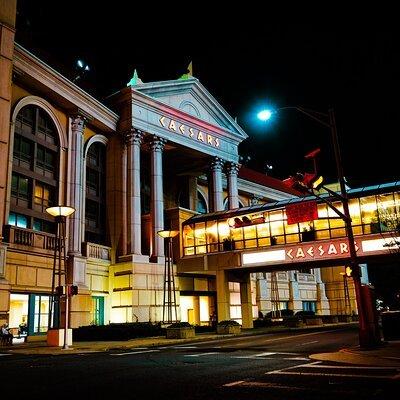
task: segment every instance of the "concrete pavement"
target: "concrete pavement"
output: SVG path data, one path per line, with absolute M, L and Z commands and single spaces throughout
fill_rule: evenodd
M 400 341 L 391 341 L 389 342 L 383 342 L 377 349 L 363 350 L 358 347 L 341 349 L 341 351 L 329 353 L 322 353 L 310 355 L 309 358 L 315 360 L 358 365 L 369 366 L 392 367 L 400 368 Z

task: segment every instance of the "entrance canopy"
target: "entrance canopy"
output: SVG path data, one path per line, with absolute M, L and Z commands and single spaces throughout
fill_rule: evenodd
M 257 270 L 274 269 L 294 269 L 311 266 L 314 262 L 320 266 L 337 263 L 342 263 L 350 257 L 344 221 L 322 202 L 318 204 L 318 220 L 292 224 L 288 224 L 285 209 L 286 205 L 315 199 L 311 196 L 290 200 L 195 216 L 183 223 L 183 252 L 184 256 L 179 265 L 180 272 L 200 270 L 237 269 L 241 268 Z M 400 253 L 400 236 L 399 232 L 400 220 L 400 181 L 386 184 L 348 190 L 350 212 L 357 250 L 357 254 L 361 262 L 367 258 Z M 336 201 L 332 203 L 341 211 L 342 204 Z M 329 197 L 329 193 L 321 196 Z

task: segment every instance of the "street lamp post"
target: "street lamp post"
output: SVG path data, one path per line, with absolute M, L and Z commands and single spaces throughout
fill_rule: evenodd
M 341 200 L 343 207 L 343 213 L 338 212 L 345 224 L 346 235 L 348 239 L 350 258 L 350 265 L 353 272 L 353 276 L 359 319 L 359 342 L 361 347 L 366 348 L 376 346 L 380 339 L 376 337 L 376 331 L 373 322 L 369 322 L 366 300 L 363 295 L 360 276 L 360 268 L 357 262 L 357 256 L 350 216 L 348 198 L 346 190 L 342 164 L 335 117 L 333 108 L 328 109 L 328 113 L 324 113 L 296 106 L 278 108 L 278 110 L 290 109 L 294 109 L 304 114 L 330 129 L 331 133 L 331 138 L 333 146 L 338 180 L 340 187 L 340 195 L 330 190 L 327 191 L 331 196 L 335 196 Z M 258 118 L 263 121 L 269 120 L 275 111 L 264 110 L 258 114 Z M 314 190 L 310 189 L 311 194 L 315 195 Z
M 66 248 L 65 244 L 66 230 L 66 218 L 74 213 L 75 209 L 71 207 L 59 205 L 59 206 L 50 207 L 46 209 L 47 213 L 54 217 L 57 224 L 54 253 L 53 272 L 52 279 L 51 300 L 49 310 L 49 329 L 51 325 L 54 329 L 55 298 L 58 297 L 58 310 L 59 308 L 58 328 L 60 323 L 61 307 L 60 308 L 61 288 L 62 292 L 65 297 L 65 317 L 64 332 L 63 349 L 68 349 L 68 342 L 67 338 L 69 313 L 69 293 L 67 281 L 66 264 Z M 55 278 L 58 274 L 58 285 L 56 291 L 55 284 Z M 62 285 L 62 275 L 64 275 L 64 285 Z M 56 267 L 58 257 L 58 272 Z
M 164 276 L 163 299 L 163 315 L 162 322 L 170 324 L 177 321 L 178 319 L 176 300 L 175 283 L 174 275 L 173 270 L 173 253 L 172 238 L 178 235 L 180 231 L 170 230 L 164 230 L 157 232 L 159 236 L 167 240 L 167 245 L 165 248 L 165 259 Z M 173 320 L 172 313 L 173 309 L 175 313 L 175 320 Z

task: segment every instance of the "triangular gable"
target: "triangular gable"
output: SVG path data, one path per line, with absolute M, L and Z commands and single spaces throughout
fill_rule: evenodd
M 196 78 L 191 77 L 187 79 L 167 81 L 153 82 L 136 85 L 132 88 L 184 112 L 192 115 L 206 122 L 226 129 L 243 140 L 248 137 L 241 127 L 235 121 L 218 102 Z

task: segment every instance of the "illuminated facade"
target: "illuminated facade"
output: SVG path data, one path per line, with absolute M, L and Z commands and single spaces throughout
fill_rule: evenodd
M 8 63 L 10 75 L 2 71 L 2 81 L 7 83 L 1 106 L 1 152 L 3 164 L 0 186 L 2 241 L 0 245 L 0 322 L 8 321 L 12 328 L 26 322 L 30 338 L 39 337 L 46 332 L 54 247 L 54 220 L 44 212 L 47 206 L 62 204 L 73 206 L 77 211 L 67 219 L 67 237 L 69 280 L 79 287 L 79 294 L 71 299 L 71 326 L 138 321 L 158 321 L 162 320 L 164 257 L 164 241 L 156 233 L 168 227 L 181 233 L 173 242 L 177 265 L 177 299 L 181 320 L 197 324 L 207 324 L 213 311 L 218 310 L 218 319 L 234 318 L 250 327 L 252 319 L 271 310 L 271 284 L 268 270 L 256 272 L 244 278 L 234 274 L 221 281 L 218 271 L 206 268 L 206 253 L 223 253 L 300 242 L 302 226 L 286 226 L 284 212 L 269 203 L 294 199 L 297 195 L 277 180 L 239 166 L 238 145 L 248 136 L 195 77 L 171 81 L 144 83 L 135 78 L 130 85 L 109 97 L 106 104 L 102 104 L 19 45 L 14 44 L 10 20 L 1 25 L 3 58 Z M 326 279 L 315 265 L 310 271 L 280 271 L 277 275 L 280 307 L 295 310 L 314 310 L 320 313 L 343 313 L 343 282 L 338 268 L 327 268 Z M 237 228 L 229 218 L 208 216 L 201 220 L 203 214 L 223 211 L 249 207 L 242 215 L 253 219 L 263 217 L 259 224 Z M 323 220 L 316 222 L 317 238 L 341 237 L 344 230 L 340 220 Z M 355 233 L 367 227 L 365 213 L 372 203 L 367 201 L 356 222 Z M 196 268 L 187 267 L 191 259 L 196 261 Z M 351 290 L 351 309 L 355 310 L 354 297 Z M 320 206 L 321 216 L 331 214 Z

